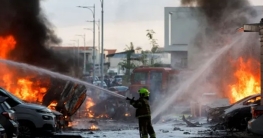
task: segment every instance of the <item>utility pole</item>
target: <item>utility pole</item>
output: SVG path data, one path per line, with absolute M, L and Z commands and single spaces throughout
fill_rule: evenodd
M 94 3 L 93 17 L 93 82 L 95 79 L 95 64 L 96 58 L 95 49 L 96 51 L 95 46 L 95 5 Z
M 95 4 L 92 6 L 76 6 L 80 8 L 85 8 L 90 10 L 92 12 L 93 18 L 93 57 L 92 55 L 93 63 L 93 82 L 95 79 L 95 60 L 96 58 L 95 49 L 96 51 L 95 46 Z
M 101 54 L 100 41 L 100 20 L 98 20 L 98 47 L 99 55 Z M 100 71 L 102 68 L 100 63 L 101 57 L 101 56 L 98 56 L 99 60 L 99 62 L 98 60 L 100 67 Z M 101 74 L 101 71 L 100 72 Z M 102 77 L 102 74 L 101 75 Z
M 99 53 L 98 60 L 100 66 L 100 70 L 101 70 L 101 62 L 100 64 L 101 60 L 101 54 L 100 56 L 101 52 L 100 39 L 100 20 L 96 21 L 95 22 L 98 28 L 98 49 Z M 89 22 L 94 22 L 92 21 L 86 21 Z M 84 28 L 85 29 L 89 30 L 90 29 Z M 101 74 L 101 71 L 99 71 L 100 72 Z
M 101 30 L 102 28 L 101 35 L 101 76 L 102 74 L 101 81 L 101 87 L 103 87 L 104 77 L 104 0 L 100 0 L 101 2 L 101 22 L 102 20 L 101 25 Z

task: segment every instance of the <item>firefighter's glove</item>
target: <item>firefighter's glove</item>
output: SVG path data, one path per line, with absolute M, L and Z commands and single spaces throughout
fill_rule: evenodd
M 130 100 L 130 104 L 132 105 L 135 101 L 134 100 Z
M 131 99 L 128 97 L 125 99 L 131 102 L 129 103 L 132 104 L 135 102 L 134 97 Z

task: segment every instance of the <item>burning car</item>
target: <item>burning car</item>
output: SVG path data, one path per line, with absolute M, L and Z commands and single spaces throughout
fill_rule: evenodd
M 52 135 L 55 130 L 55 117 L 53 113 L 46 107 L 39 105 L 28 103 L 26 103 L 19 99 L 15 96 L 5 90 L 1 88 L 0 89 L 0 95 L 4 97 L 8 97 L 9 98 L 5 101 L 15 110 L 15 115 L 19 124 L 19 136 L 26 137 L 33 136 L 37 136 L 42 134 L 45 135 Z
M 261 99 L 261 95 L 259 94 L 253 94 L 255 95 L 251 95 L 244 98 L 229 106 L 220 107 L 212 108 L 211 108 L 208 106 L 206 110 L 207 112 L 207 120 L 210 122 L 216 122 L 220 121 L 220 117 L 231 112 L 236 109 L 238 109 L 244 107 L 249 107 L 253 105 L 258 104 L 258 103 Z
M 222 127 L 231 131 L 242 131 L 246 130 L 248 122 L 252 117 L 251 110 L 251 106 L 258 105 L 260 105 L 261 97 L 261 95 L 260 94 L 256 94 L 244 98 L 237 102 L 227 107 L 223 107 L 217 108 L 219 110 L 211 110 L 213 111 L 209 113 L 210 116 L 213 115 L 212 117 L 216 120 L 217 120 L 218 124 L 216 125 L 215 129 L 222 128 Z

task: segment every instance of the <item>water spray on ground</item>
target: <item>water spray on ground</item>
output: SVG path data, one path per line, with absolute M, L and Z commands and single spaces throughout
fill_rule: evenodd
M 94 85 L 69 76 L 65 75 L 55 72 L 42 68 L 38 67 L 23 63 L 21 63 L 9 60 L 1 59 L 0 58 L 0 62 L 11 66 L 20 67 L 24 69 L 25 69 L 38 72 L 39 73 L 45 74 L 54 77 L 59 78 L 65 80 L 71 81 L 77 83 L 90 87 L 100 90 L 107 93 L 111 95 L 120 98 L 125 99 L 127 98 L 123 96 L 114 92 L 110 91 Z

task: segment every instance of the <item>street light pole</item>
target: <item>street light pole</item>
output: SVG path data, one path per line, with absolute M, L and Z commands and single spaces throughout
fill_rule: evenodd
M 90 10 L 92 12 L 94 24 L 93 25 L 93 57 L 92 55 L 93 63 L 93 81 L 95 81 L 95 58 L 96 60 L 95 51 L 95 4 L 92 6 L 76 6 L 80 8 L 85 8 Z M 93 9 L 94 10 L 91 9 L 92 7 Z
M 93 82 L 95 79 L 95 63 L 96 57 L 95 54 L 96 56 L 95 51 L 95 3 L 94 5 L 93 18 Z
M 102 28 L 101 35 L 101 73 L 102 77 L 100 78 L 102 78 L 101 81 L 101 87 L 103 87 L 104 77 L 104 0 L 100 0 L 101 2 L 101 30 Z
M 98 60 L 100 67 L 101 70 L 101 63 L 100 65 L 101 60 L 101 56 L 100 53 L 101 55 L 100 41 L 100 20 L 99 20 L 95 22 L 97 23 L 96 24 L 98 28 L 98 49 L 100 57 L 99 55 L 98 57 L 99 61 Z M 92 21 L 87 21 L 90 22 L 94 22 Z M 101 74 L 101 71 L 100 72 Z

